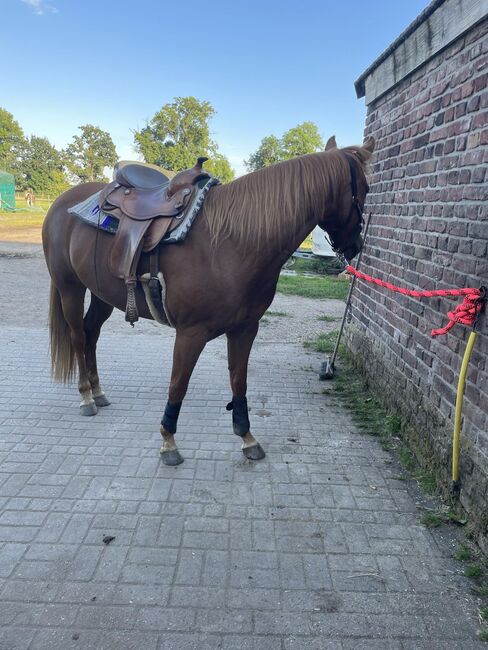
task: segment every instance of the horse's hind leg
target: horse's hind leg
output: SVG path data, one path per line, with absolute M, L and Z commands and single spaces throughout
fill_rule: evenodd
M 109 318 L 113 311 L 113 307 L 100 299 L 92 293 L 91 298 L 90 306 L 84 318 L 85 344 L 85 358 L 88 376 L 91 386 L 92 396 L 97 407 L 101 407 L 109 405 L 110 403 L 100 385 L 99 377 L 97 368 L 96 349 L 97 343 L 103 323 Z
M 84 327 L 83 315 L 84 311 L 84 298 L 86 291 L 86 287 L 80 283 L 71 283 L 59 289 L 63 314 L 66 321 L 69 327 L 72 347 L 75 354 L 79 369 L 78 388 L 81 396 L 80 411 L 82 415 L 95 415 L 98 411 L 92 395 L 91 385 L 87 369 L 85 354 L 86 337 Z
M 258 321 L 236 329 L 227 333 L 228 345 L 228 361 L 231 387 L 233 398 L 227 408 L 233 411 L 233 425 L 234 433 L 243 439 L 241 448 L 245 457 L 251 460 L 259 460 L 265 457 L 265 453 L 261 446 L 251 433 L 249 420 L 246 394 L 247 390 L 247 377 L 249 356 L 259 325 Z
M 182 402 L 186 394 L 190 378 L 197 361 L 206 343 L 206 338 L 203 333 L 195 332 L 188 334 L 177 332 L 174 348 L 172 371 L 167 405 L 162 419 L 160 431 L 164 441 L 160 451 L 163 462 L 167 465 L 178 465 L 184 461 L 178 450 L 174 438 L 176 431 L 178 417 Z

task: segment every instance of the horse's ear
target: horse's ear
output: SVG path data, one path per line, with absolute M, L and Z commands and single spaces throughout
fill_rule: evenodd
M 328 140 L 325 147 L 325 151 L 326 151 L 337 148 L 336 139 L 335 141 L 335 136 L 331 136 Z
M 363 147 L 365 149 L 371 154 L 373 153 L 375 145 L 375 141 L 373 137 L 369 136 L 364 140 Z

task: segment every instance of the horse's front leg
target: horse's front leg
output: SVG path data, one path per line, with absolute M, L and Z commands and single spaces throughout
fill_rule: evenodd
M 227 333 L 228 343 L 228 362 L 231 388 L 233 397 L 231 402 L 227 406 L 227 410 L 232 410 L 233 428 L 235 434 L 242 438 L 241 448 L 245 457 L 251 460 L 259 460 L 265 457 L 265 452 L 251 433 L 246 395 L 247 391 L 247 382 L 248 362 L 251 349 L 259 327 L 259 321 L 251 324 L 237 328 Z
M 160 431 L 164 441 L 163 445 L 160 450 L 163 462 L 167 465 L 177 465 L 183 462 L 183 458 L 178 451 L 174 436 L 177 429 L 177 423 L 182 402 L 186 394 L 190 378 L 197 361 L 206 343 L 206 337 L 198 333 L 181 333 L 177 331 L 173 354 L 173 363 L 168 400 L 161 423 Z

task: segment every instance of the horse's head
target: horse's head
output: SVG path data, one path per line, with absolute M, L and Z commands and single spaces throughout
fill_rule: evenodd
M 324 150 L 328 151 L 334 149 L 343 157 L 349 170 L 346 190 L 339 196 L 335 212 L 317 225 L 329 235 L 333 250 L 344 255 L 347 261 L 352 260 L 360 251 L 363 245 L 361 233 L 364 222 L 363 214 L 364 204 L 369 188 L 366 178 L 365 167 L 373 152 L 375 143 L 372 137 L 367 138 L 362 147 L 353 147 L 337 150 L 335 138 L 331 137 L 328 141 Z

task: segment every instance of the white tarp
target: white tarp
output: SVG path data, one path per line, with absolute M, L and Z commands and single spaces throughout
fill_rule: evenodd
M 315 255 L 319 256 L 328 257 L 334 257 L 335 255 L 330 245 L 326 239 L 325 234 L 323 230 L 317 226 L 312 232 L 312 251 Z

